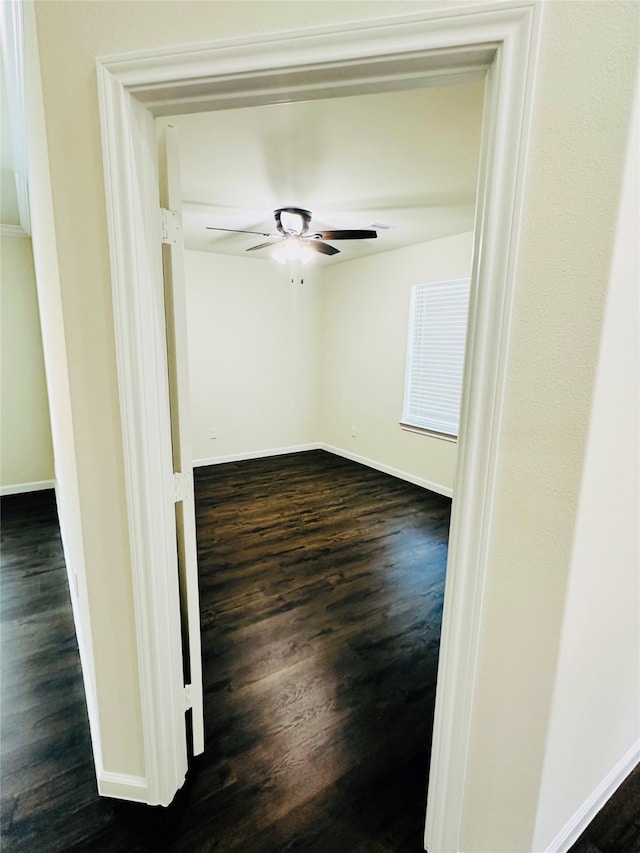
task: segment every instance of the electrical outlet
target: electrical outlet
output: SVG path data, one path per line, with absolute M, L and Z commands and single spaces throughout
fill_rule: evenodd
M 217 429 L 212 427 L 211 429 L 210 427 L 210 439 L 217 439 Z
M 351 429 L 351 436 L 355 438 L 357 435 L 357 430 L 356 426 L 352 426 Z

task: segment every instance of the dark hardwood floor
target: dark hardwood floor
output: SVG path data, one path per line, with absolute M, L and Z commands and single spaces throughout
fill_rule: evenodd
M 640 853 L 640 764 L 635 769 L 601 810 L 567 853 Z
M 196 491 L 205 690 L 206 753 L 194 761 L 187 782 L 168 809 L 152 808 L 99 797 L 96 792 L 79 662 L 52 492 L 2 498 L 2 725 L 0 751 L 2 782 L 2 851 L 200 851 L 264 853 L 299 850 L 338 853 L 417 853 L 421 851 L 450 504 L 445 498 L 320 451 L 196 470 Z M 640 838 L 633 828 L 611 834 L 618 817 L 614 808 L 603 832 L 588 841 Z M 581 847 L 578 853 L 631 853 L 640 847 Z M 620 825 L 635 817 L 625 809 Z

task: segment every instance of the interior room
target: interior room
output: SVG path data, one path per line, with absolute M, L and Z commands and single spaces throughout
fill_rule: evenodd
M 341 848 L 371 843 L 367 823 L 396 850 L 419 847 L 425 802 L 446 561 L 446 544 L 455 469 L 456 437 L 402 423 L 414 286 L 470 279 L 484 86 L 481 78 L 470 84 L 162 118 L 157 122 L 160 139 L 166 125 L 178 130 L 185 248 L 185 289 L 202 633 L 205 753 L 195 765 L 193 784 L 214 815 L 228 787 L 211 785 L 211 774 L 238 776 L 225 818 L 207 822 L 219 843 L 258 848 L 258 824 L 245 813 L 269 813 L 270 844 L 315 843 L 332 836 Z M 292 205 L 312 212 L 309 232 L 332 230 L 326 241 L 340 253 L 314 255 L 309 264 L 277 263 L 273 255 L 282 239 L 274 223 L 273 210 Z M 399 820 L 388 796 L 388 778 L 397 779 L 394 800 L 406 803 Z
M 457 443 L 401 428 L 411 293 L 416 284 L 470 277 L 483 98 L 483 80 L 466 84 L 158 118 L 159 134 L 167 124 L 177 127 L 182 187 L 193 457 L 195 466 L 251 456 L 321 446 L 452 496 Z M 375 228 L 376 238 L 334 241 L 338 255 L 317 254 L 293 276 L 293 266 L 273 261 L 274 246 L 252 251 L 266 239 L 212 228 L 276 232 L 273 210 L 290 205 L 312 211 L 310 230 Z

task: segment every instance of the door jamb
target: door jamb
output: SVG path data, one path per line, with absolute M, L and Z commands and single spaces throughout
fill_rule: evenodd
M 463 813 L 464 787 L 475 686 L 477 650 L 483 627 L 483 597 L 499 447 L 499 437 L 531 115 L 542 7 L 536 0 L 447 7 L 441 11 L 262 37 L 171 48 L 97 59 L 118 371 L 144 738 L 149 803 L 168 804 L 184 780 L 186 761 L 179 628 L 179 597 L 175 559 L 174 485 L 172 476 L 154 116 L 450 83 L 487 74 L 468 337 L 437 689 L 425 841 L 430 850 L 458 849 Z

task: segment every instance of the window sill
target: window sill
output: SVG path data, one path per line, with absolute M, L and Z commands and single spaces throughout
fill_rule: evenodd
M 457 443 L 458 437 L 434 431 L 402 422 L 398 422 L 402 430 L 439 439 L 453 443 Z

